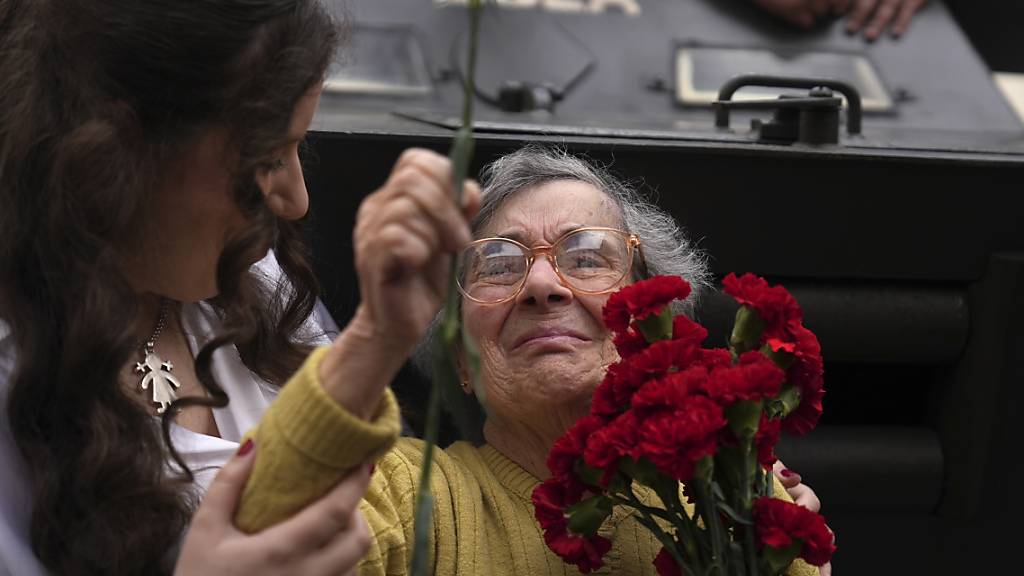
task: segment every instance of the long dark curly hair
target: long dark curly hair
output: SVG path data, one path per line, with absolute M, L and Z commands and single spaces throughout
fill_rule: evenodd
M 131 238 L 133 223 L 168 163 L 190 140 L 212 126 L 226 127 L 239 163 L 232 167 L 235 200 L 251 225 L 223 251 L 217 266 L 218 297 L 213 301 L 224 320 L 225 332 L 206 345 L 196 358 L 196 373 L 210 397 L 181 399 L 179 405 L 223 406 L 229 400 L 210 374 L 211 355 L 217 347 L 234 343 L 247 367 L 270 382 L 283 383 L 309 350 L 291 337 L 313 308 L 317 291 L 298 225 L 277 219 L 266 207 L 254 176 L 284 144 L 295 103 L 323 78 L 341 35 L 338 24 L 315 0 L 92 0 L 84 3 L 49 0 L 0 0 L 0 318 L 10 329 L 15 358 L 5 416 L 28 469 L 33 493 L 31 540 L 35 554 L 50 571 L 61 574 L 157 574 L 171 571 L 177 544 L 195 506 L 190 473 L 174 474 L 166 469 L 168 455 L 183 464 L 168 439 L 171 409 L 160 426 L 119 384 L 119 373 L 137 350 L 132 329 L 140 303 L 120 269 L 118 250 Z M 271 292 L 249 271 L 253 252 L 271 246 L 292 288 Z

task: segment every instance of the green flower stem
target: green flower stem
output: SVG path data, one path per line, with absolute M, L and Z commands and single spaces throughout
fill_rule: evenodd
M 629 499 L 616 494 L 608 494 L 613 502 L 636 509 L 642 516 L 641 524 L 648 528 L 669 552 L 680 567 L 687 566 L 675 545 L 675 539 L 658 525 L 652 516 L 657 516 L 671 522 L 673 518 L 663 510 L 642 504 L 630 490 Z M 695 573 L 703 573 L 698 568 Z
M 670 522 L 674 520 L 673 516 L 663 509 L 646 505 L 641 502 L 632 493 L 628 498 L 618 494 L 609 493 L 608 496 L 616 503 L 634 508 L 642 513 L 646 515 L 652 515 Z
M 413 531 L 414 537 L 410 569 L 410 576 L 426 576 L 428 572 L 428 537 L 432 520 L 432 508 L 433 500 L 429 487 L 430 474 L 435 444 L 437 440 L 440 416 L 441 392 L 445 387 L 457 395 L 459 391 L 459 378 L 454 362 L 459 349 L 458 340 L 461 332 L 459 313 L 459 294 L 456 282 L 456 272 L 453 264 L 449 280 L 444 314 L 434 356 L 440 360 L 434 370 L 434 377 L 428 401 L 423 462 L 416 499 Z M 473 106 L 473 95 L 472 90 L 475 80 L 480 0 L 469 0 L 468 11 L 470 19 L 469 62 L 463 97 L 462 126 L 457 132 L 449 156 L 452 166 L 453 198 L 457 206 L 462 206 L 464 182 L 467 176 L 474 149 L 472 122 Z M 475 381 L 479 362 L 474 344 L 464 335 L 465 343 L 463 348 L 472 377 Z
M 702 480 L 695 479 L 689 484 L 694 491 L 697 502 L 695 510 L 704 520 L 705 528 L 710 535 L 712 554 L 709 564 L 711 568 L 716 568 L 719 575 L 727 575 L 726 546 L 726 535 L 718 513 L 718 507 L 713 493 Z
M 741 495 L 741 505 L 739 509 L 743 514 L 750 515 L 752 510 L 752 495 L 754 468 L 757 464 L 756 456 L 753 452 L 753 438 L 746 438 L 741 440 L 742 444 L 742 482 L 740 491 Z M 755 527 L 751 525 L 742 527 L 744 535 L 744 546 L 747 557 L 747 576 L 757 576 L 759 567 L 755 548 L 754 535 Z

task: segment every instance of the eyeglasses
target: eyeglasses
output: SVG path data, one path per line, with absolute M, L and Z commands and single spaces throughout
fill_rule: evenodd
M 515 298 L 522 289 L 537 256 L 545 255 L 560 280 L 575 292 L 586 294 L 601 294 L 613 291 L 632 270 L 634 251 L 639 251 L 640 241 L 636 235 L 612 228 L 586 227 L 566 233 L 549 246 L 528 247 L 509 238 L 486 238 L 474 241 L 463 249 L 455 263 L 459 290 L 466 297 L 481 304 L 499 304 Z

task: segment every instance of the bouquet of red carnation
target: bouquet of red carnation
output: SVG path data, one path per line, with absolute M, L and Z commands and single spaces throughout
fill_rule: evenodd
M 702 348 L 708 331 L 685 316 L 673 316 L 669 303 L 687 298 L 691 287 L 679 277 L 661 276 L 627 286 L 611 296 L 604 309 L 604 321 L 613 332 L 621 360 L 610 366 L 604 380 L 595 391 L 590 412 L 553 445 L 547 463 L 552 476 L 533 491 L 536 517 L 545 531 L 545 541 L 556 554 L 586 573 L 602 566 L 611 542 L 596 533 L 616 505 L 630 508 L 664 546 L 654 561 L 659 575 L 771 576 L 783 573 L 798 556 L 815 567 L 827 563 L 835 549 L 822 516 L 773 496 L 774 447 L 782 431 L 802 436 L 814 428 L 821 414 L 823 364 L 817 337 L 802 325 L 802 312 L 789 292 L 749 273 L 740 277 L 731 274 L 724 279 L 724 290 L 740 303 L 727 349 Z M 662 505 L 653 505 L 637 495 L 637 484 L 653 490 Z

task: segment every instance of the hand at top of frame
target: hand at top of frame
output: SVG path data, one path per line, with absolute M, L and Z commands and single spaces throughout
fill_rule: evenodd
M 899 37 L 906 32 L 914 15 L 926 4 L 928 0 L 753 0 L 756 5 L 795 26 L 806 29 L 810 28 L 823 19 L 838 16 L 846 16 L 846 31 L 851 34 L 862 34 L 867 41 L 874 41 L 888 29 L 894 37 Z
M 914 15 L 926 4 L 928 0 L 851 0 L 846 25 L 847 32 L 853 34 L 862 33 L 865 39 L 872 41 L 879 37 L 888 28 L 894 37 L 900 37 L 906 32 Z

